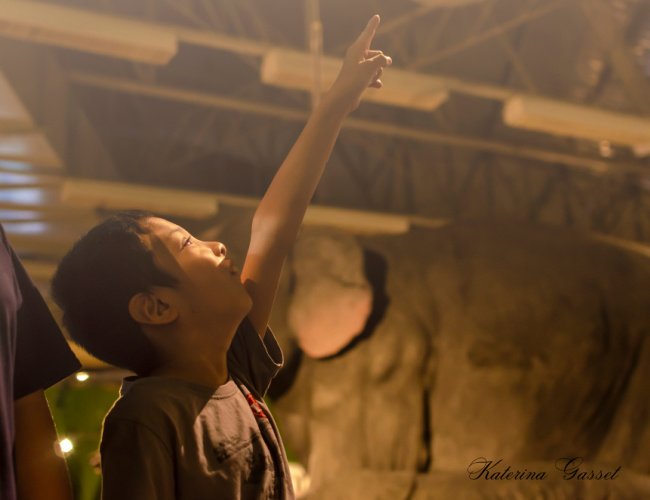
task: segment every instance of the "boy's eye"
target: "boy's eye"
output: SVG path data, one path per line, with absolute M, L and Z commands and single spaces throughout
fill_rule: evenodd
M 183 241 L 182 248 L 182 249 L 191 244 L 192 243 L 192 239 L 191 236 L 189 236 Z

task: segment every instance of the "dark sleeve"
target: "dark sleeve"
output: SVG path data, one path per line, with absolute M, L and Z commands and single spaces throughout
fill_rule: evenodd
M 14 399 L 18 399 L 35 391 L 47 388 L 79 369 L 80 364 L 70 349 L 59 328 L 52 316 L 43 298 L 26 273 L 21 263 L 12 249 L 11 253 L 15 276 L 22 296 L 22 303 L 17 313 L 16 350 L 14 388 Z
M 102 476 L 102 500 L 175 500 L 174 466 L 170 451 L 159 437 L 147 427 L 134 421 L 119 419 L 112 420 L 106 419 L 100 448 Z
M 264 396 L 272 380 L 283 365 L 283 357 L 282 352 L 271 330 L 267 329 L 263 341 L 247 317 L 245 318 L 239 327 L 228 352 L 228 366 L 235 376 L 241 378 L 249 388 L 254 390 L 260 398 Z

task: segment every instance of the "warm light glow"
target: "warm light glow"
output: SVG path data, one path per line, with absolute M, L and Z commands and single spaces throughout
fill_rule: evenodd
M 182 217 L 200 218 L 213 216 L 218 213 L 218 199 L 214 193 L 210 193 L 133 184 L 112 182 L 75 178 L 67 178 L 63 184 L 61 192 L 61 199 L 66 205 L 87 209 L 101 208 L 115 210 L 137 209 L 147 210 L 157 213 L 173 214 Z
M 311 479 L 305 468 L 301 464 L 294 462 L 289 462 L 289 469 L 294 491 L 298 499 L 304 497 L 307 493 L 311 484 Z
M 644 117 L 613 112 L 535 96 L 523 95 L 515 95 L 505 101 L 503 109 L 503 120 L 509 126 L 557 135 L 592 140 L 599 143 L 603 141 L 635 147 L 650 143 L 650 120 Z
M 372 234 L 404 234 L 408 232 L 410 228 L 410 223 L 407 217 L 391 214 L 381 214 L 322 206 L 312 205 L 307 210 L 304 219 L 304 224 L 314 226 L 333 226 L 359 233 Z
M 0 33 L 5 36 L 30 42 L 42 43 L 152 64 L 166 64 L 176 53 L 178 49 L 177 36 L 172 29 L 156 26 L 136 20 L 44 2 L 32 2 L 24 0 L 4 0 L 0 12 Z
M 433 111 L 448 99 L 449 94 L 444 80 L 436 77 L 411 72 L 394 68 L 387 68 L 382 77 L 383 86 L 381 90 L 372 88 L 367 88 L 362 98 L 382 104 L 426 111 Z M 263 58 L 260 77 L 263 83 L 296 90 L 310 91 L 313 86 L 313 64 L 312 56 L 307 53 L 284 49 L 274 49 L 267 52 Z M 322 89 L 328 89 L 336 79 L 343 60 L 330 57 L 322 57 L 321 64 Z
M 90 376 L 87 372 L 79 371 L 81 372 L 77 372 L 75 376 L 76 380 L 80 382 L 84 382 L 88 380 Z
M 71 440 L 67 438 L 63 438 L 59 443 L 59 446 L 63 454 L 67 454 L 71 452 L 74 448 L 73 444 Z
M 599 150 L 602 157 L 608 158 L 612 156 L 613 154 L 613 150 L 610 142 L 606 140 L 602 140 L 599 144 Z
M 636 156 L 639 157 L 646 157 L 650 156 L 650 142 L 649 142 L 645 144 L 638 144 L 633 147 L 633 151 Z

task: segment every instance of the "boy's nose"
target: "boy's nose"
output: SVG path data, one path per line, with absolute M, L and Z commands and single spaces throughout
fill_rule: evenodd
M 201 243 L 210 249 L 215 256 L 220 257 L 225 257 L 228 253 L 225 245 L 219 242 L 215 241 L 205 241 Z

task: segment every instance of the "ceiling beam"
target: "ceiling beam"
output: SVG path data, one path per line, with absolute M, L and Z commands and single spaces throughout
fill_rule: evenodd
M 273 50 L 287 48 L 250 39 L 225 35 L 211 31 L 170 24 L 154 23 L 145 23 L 153 28 L 173 32 L 180 42 L 203 47 L 231 52 L 244 56 L 252 56 L 261 57 Z M 408 67 L 416 67 L 438 58 L 465 49 L 494 37 L 498 37 L 509 31 L 550 13 L 565 5 L 568 0 L 556 0 L 547 3 L 465 40 L 454 46 L 445 48 L 429 56 L 424 60 L 417 61 Z M 449 76 L 429 74 L 425 76 L 440 79 L 450 91 L 481 98 L 504 101 L 521 91 L 520 89 L 469 81 Z M 487 2 L 484 12 L 489 12 L 488 8 L 491 4 Z M 414 71 L 413 76 L 423 76 Z M 2 41 L 0 48 L 6 43 Z
M 48 47 L 11 40 L 0 40 L 0 69 L 6 80 L 6 85 L 12 88 L 34 127 L 30 133 L 4 135 L 0 140 L 4 147 L 0 147 L 0 158 L 19 160 L 45 165 L 62 166 L 79 175 L 91 169 L 93 173 L 109 178 L 114 175 L 115 168 L 109 155 L 86 114 L 72 93 L 64 71 Z
M 417 59 L 409 65 L 409 69 L 415 69 L 424 67 L 468 49 L 514 29 L 544 16 L 558 9 L 566 4 L 568 0 L 554 0 L 506 21 L 481 33 L 472 36 L 456 44 L 442 49 L 432 54 Z
M 607 161 L 603 159 L 575 155 L 476 138 L 472 138 L 386 123 L 353 118 L 348 118 L 344 123 L 343 128 L 428 143 L 448 145 L 552 164 L 558 164 L 595 174 L 648 176 L 648 170 L 637 164 Z M 194 105 L 212 108 L 218 108 L 304 123 L 308 117 L 307 111 L 231 97 L 181 89 L 165 86 L 146 84 L 129 80 L 81 72 L 73 72 L 69 76 L 72 83 L 121 92 L 152 97 Z
M 49 3 L 24 0 L 3 0 L 0 12 L 0 32 L 3 36 L 31 42 L 42 43 L 154 64 L 165 64 L 177 53 L 177 39 L 172 32 L 142 21 L 114 16 L 85 9 L 81 9 Z

